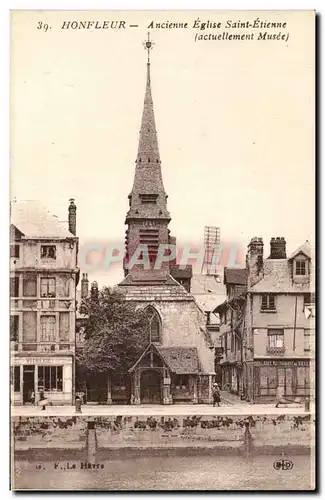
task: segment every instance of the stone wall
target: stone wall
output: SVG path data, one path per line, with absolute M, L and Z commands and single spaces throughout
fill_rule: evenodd
M 21 451 L 32 449 L 64 449 L 87 450 L 88 426 L 94 427 L 95 431 L 97 450 L 131 448 L 139 449 L 148 448 L 160 449 L 167 448 L 201 448 L 242 452 L 248 451 L 259 453 L 284 452 L 291 449 L 304 452 L 314 449 L 315 441 L 315 421 L 313 416 L 307 415 L 249 416 L 185 416 L 143 417 L 139 416 L 95 417 L 15 417 L 12 422 L 15 451 Z
M 49 417 L 12 417 L 12 437 L 14 441 L 15 450 L 20 450 L 32 448 L 84 448 L 86 445 L 88 417 Z

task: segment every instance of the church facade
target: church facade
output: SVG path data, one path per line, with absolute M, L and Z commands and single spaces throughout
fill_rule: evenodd
M 180 268 L 173 257 L 176 239 L 170 235 L 169 225 L 171 217 L 167 207 L 167 195 L 164 188 L 152 98 L 150 68 L 150 55 L 151 43 L 149 39 L 146 43 L 148 54 L 146 88 L 133 186 L 129 197 L 129 209 L 125 218 L 126 229 L 124 270 L 125 278 L 118 286 L 128 300 L 136 303 L 139 307 L 148 308 L 150 323 L 150 342 L 135 364 L 129 370 L 128 376 L 130 383 L 130 403 L 135 404 L 210 403 L 212 399 L 212 385 L 215 376 L 214 365 L 214 348 L 207 327 L 207 316 L 190 293 L 191 267 Z M 115 402 L 118 389 L 113 376 L 108 396 L 108 401 Z

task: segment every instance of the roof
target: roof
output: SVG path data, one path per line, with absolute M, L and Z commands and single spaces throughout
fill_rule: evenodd
M 191 293 L 202 310 L 206 312 L 214 310 L 219 304 L 225 300 L 226 296 L 226 289 L 220 278 L 216 276 L 212 275 L 194 275 L 191 281 Z
M 138 286 L 130 285 L 118 285 L 121 291 L 126 294 L 126 300 L 130 300 L 138 302 L 168 301 L 194 301 L 194 297 L 186 291 L 184 287 L 180 285 L 176 286 L 168 284 L 158 284 L 150 285 L 143 283 L 144 284 L 139 283 Z
M 224 282 L 225 284 L 234 285 L 247 285 L 247 269 L 229 268 L 226 267 L 224 270 Z
M 174 278 L 191 278 L 193 274 L 192 267 L 193 266 L 189 265 L 185 266 L 185 268 L 181 268 L 180 265 L 173 265 L 169 267 L 170 273 Z
M 35 200 L 29 200 L 11 203 L 11 223 L 16 228 L 27 238 L 51 238 L 55 239 L 60 238 L 76 238 L 65 225 L 65 223 L 60 222 L 56 216 L 48 211 L 42 204 Z
M 293 259 L 294 258 L 299 254 L 302 253 L 306 255 L 310 260 L 312 257 L 312 251 L 311 246 L 308 240 L 307 241 L 292 253 L 288 259 L 289 260 Z
M 291 275 L 291 268 L 289 259 L 266 259 L 264 262 L 264 277 L 250 289 L 254 293 L 267 293 L 271 292 L 278 293 L 312 293 L 315 289 L 314 276 L 314 272 L 312 269 L 311 280 L 307 283 L 298 283 L 293 281 Z
M 156 346 L 157 350 L 164 360 L 172 372 L 178 374 L 195 374 L 199 373 L 199 361 L 197 349 L 196 347 L 168 346 Z

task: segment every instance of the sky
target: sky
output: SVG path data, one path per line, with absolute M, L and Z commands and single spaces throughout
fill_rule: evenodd
M 203 244 L 204 225 L 220 226 L 222 242 L 234 242 L 246 248 L 251 237 L 263 236 L 267 255 L 271 236 L 285 236 L 289 254 L 306 240 L 314 241 L 314 134 L 314 24 L 312 12 L 189 12 L 22 11 L 11 14 L 11 199 L 38 199 L 61 220 L 67 220 L 68 198 L 75 198 L 77 207 L 77 232 L 81 245 L 124 241 L 124 221 L 133 179 L 146 79 L 146 53 L 142 45 L 150 22 L 189 22 L 189 29 L 151 29 L 151 37 L 155 44 L 151 58 L 151 81 L 163 176 L 171 219 L 170 230 L 180 244 Z M 192 29 L 195 19 L 225 22 L 257 19 L 287 22 L 287 28 L 275 32 L 289 33 L 288 41 L 195 41 L 195 34 L 207 34 L 215 31 Z M 61 29 L 62 22 L 75 20 L 125 20 L 127 29 L 83 30 Z M 110 272 L 99 267 L 89 276 L 103 284 L 112 284 L 122 277 L 121 269 L 115 268 Z M 39 21 L 52 27 L 47 31 L 37 28 Z M 242 33 L 246 30 L 234 29 L 232 33 Z

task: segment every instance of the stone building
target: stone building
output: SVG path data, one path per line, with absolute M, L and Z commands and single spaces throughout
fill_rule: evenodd
M 124 264 L 125 278 L 119 285 L 128 300 L 136 302 L 141 307 L 147 307 L 150 314 L 150 335 L 147 348 L 129 372 L 117 380 L 112 379 L 108 400 L 114 402 L 121 391 L 121 387 L 127 387 L 127 378 L 130 377 L 130 401 L 135 404 L 144 403 L 154 403 L 169 404 L 179 402 L 207 403 L 211 401 L 211 391 L 214 374 L 214 350 L 206 325 L 206 315 L 189 292 L 192 272 L 189 268 L 182 270 L 175 262 L 170 252 L 175 248 L 176 239 L 170 235 L 169 225 L 171 217 L 167 207 L 167 196 L 163 183 L 151 88 L 150 61 L 148 60 L 145 96 L 133 186 L 129 197 L 129 209 L 126 216 L 126 256 Z
M 227 300 L 216 309 L 220 313 L 221 325 L 220 330 L 224 352 L 222 361 L 223 371 L 223 384 L 224 388 L 245 396 L 250 402 L 267 402 L 276 400 L 277 389 L 279 385 L 286 398 L 292 399 L 314 395 L 315 359 L 315 301 L 314 258 L 310 245 L 307 241 L 287 258 L 286 251 L 286 243 L 284 238 L 272 238 L 270 244 L 270 255 L 264 259 L 264 247 L 262 238 L 252 238 L 248 248 L 246 269 L 228 269 L 225 274 L 225 283 L 227 287 Z
M 75 311 L 76 286 L 80 277 L 77 265 L 78 247 L 78 239 L 76 235 L 76 206 L 71 199 L 68 211 L 68 224 L 60 222 L 36 201 L 14 202 L 11 206 L 10 279 L 10 328 L 11 350 L 11 401 L 15 404 L 37 403 L 42 390 L 53 404 L 72 404 L 74 397 Z
M 248 281 L 245 323 L 245 352 L 244 369 L 247 380 L 247 398 L 253 402 L 275 400 L 277 387 L 281 386 L 284 395 L 289 398 L 309 396 L 313 390 L 315 352 L 313 348 L 315 333 L 315 326 L 312 315 L 306 314 L 306 308 L 312 308 L 315 303 L 315 275 L 314 270 L 315 260 L 308 240 L 287 258 L 286 251 L 286 243 L 284 238 L 272 238 L 270 244 L 270 255 L 264 259 L 263 250 L 263 242 L 261 238 L 253 238 L 249 244 L 247 257 Z

